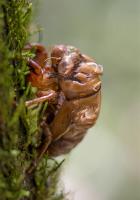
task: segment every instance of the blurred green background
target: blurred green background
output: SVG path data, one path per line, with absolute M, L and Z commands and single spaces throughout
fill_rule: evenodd
M 74 200 L 140 200 L 140 0 L 63 0 L 40 0 L 37 7 L 37 11 L 35 19 L 35 23 L 39 26 L 45 28 L 38 38 L 38 34 L 34 40 L 40 41 L 49 47 L 55 44 L 70 44 L 76 46 L 83 52 L 95 58 L 97 63 L 103 64 L 104 68 L 104 74 L 102 78 L 102 107 L 99 119 L 95 127 L 90 130 L 85 139 L 70 155 L 62 175 L 66 190 L 70 193 Z

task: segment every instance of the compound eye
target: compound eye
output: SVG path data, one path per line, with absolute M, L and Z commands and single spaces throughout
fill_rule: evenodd
M 74 67 L 74 64 L 71 58 L 71 56 L 65 56 L 62 60 L 58 66 L 58 73 L 63 76 L 65 77 L 69 77 L 67 76 L 71 75 L 71 73 Z
M 65 45 L 56 45 L 58 46 L 54 46 L 53 50 L 52 48 L 51 57 L 52 65 L 55 67 L 58 65 L 62 58 L 66 50 L 66 49 Z

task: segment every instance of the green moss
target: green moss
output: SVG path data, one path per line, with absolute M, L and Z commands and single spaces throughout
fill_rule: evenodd
M 25 108 L 25 102 L 26 100 L 35 96 L 35 89 L 26 83 L 26 76 L 29 72 L 26 62 L 27 58 L 33 56 L 32 52 L 22 52 L 24 45 L 28 42 L 30 20 L 32 13 L 32 3 L 28 0 L 0 0 L 0 70 L 1 74 L 0 81 L 0 135 L 1 138 L 0 143 L 0 199 L 5 200 L 60 200 L 66 199 L 65 198 L 62 191 L 58 193 L 57 186 L 61 163 L 58 163 L 47 156 L 42 159 L 34 172 L 30 176 L 25 172 L 36 156 L 36 148 L 41 144 L 39 122 L 41 117 L 43 114 L 47 104 L 43 104 L 39 106 L 28 109 Z

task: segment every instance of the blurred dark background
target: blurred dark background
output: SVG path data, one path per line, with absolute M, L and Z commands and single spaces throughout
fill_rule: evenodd
M 77 47 L 83 52 L 95 58 L 96 62 L 104 66 L 104 74 L 102 78 L 102 107 L 99 119 L 95 127 L 90 130 L 85 139 L 71 154 L 68 159 L 65 169 L 62 175 L 66 190 L 70 192 L 74 200 L 140 200 L 140 0 L 68 0 L 40 0 L 37 6 L 37 12 L 34 20 L 36 25 L 44 29 L 40 34 L 36 34 L 32 40 L 42 42 L 49 48 L 54 44 L 69 44 Z

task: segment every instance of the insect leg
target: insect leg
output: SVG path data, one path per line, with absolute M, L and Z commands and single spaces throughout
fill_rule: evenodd
M 48 101 L 54 101 L 56 97 L 56 92 L 52 90 L 51 89 L 48 93 L 48 94 L 41 96 L 31 100 L 25 102 L 26 107 L 29 107 L 35 104 L 42 103 L 46 101 L 50 102 Z
M 41 67 L 44 67 L 47 59 L 48 59 L 48 53 L 45 47 L 46 46 L 41 45 L 43 44 L 37 43 L 31 43 L 27 44 L 24 48 L 24 50 L 34 50 L 35 52 L 35 58 L 34 56 L 33 60 L 38 63 Z
M 42 73 L 41 67 L 38 63 L 31 59 L 29 59 L 28 61 L 28 65 L 32 68 L 30 69 L 33 69 L 36 74 L 41 75 Z
M 52 140 L 52 134 L 50 130 L 47 125 L 46 123 L 44 129 L 43 127 L 44 131 L 45 132 L 43 132 L 45 137 L 42 144 L 41 145 L 38 151 L 38 155 L 37 160 L 41 160 L 41 159 L 43 156 L 47 151 L 48 147 L 50 144 Z

